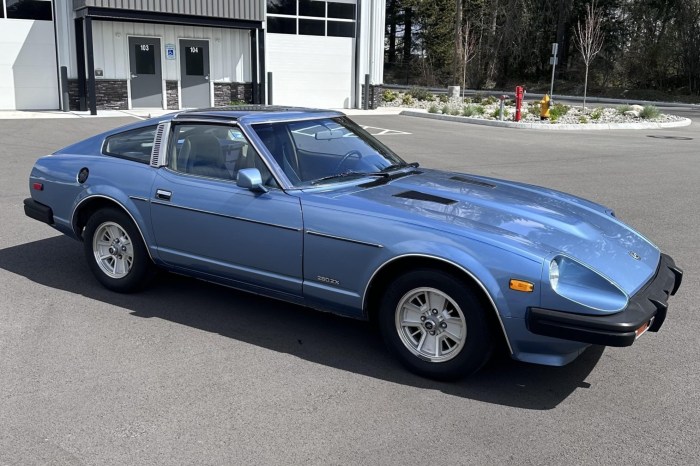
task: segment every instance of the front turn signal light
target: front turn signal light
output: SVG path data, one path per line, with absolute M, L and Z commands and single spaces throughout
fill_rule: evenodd
M 526 281 L 515 279 L 511 279 L 509 285 L 510 289 L 521 292 L 534 292 L 534 284 Z

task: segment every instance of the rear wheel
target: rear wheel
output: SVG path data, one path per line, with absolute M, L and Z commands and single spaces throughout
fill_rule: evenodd
M 90 268 L 95 277 L 108 289 L 119 292 L 132 292 L 142 288 L 149 277 L 152 265 L 139 232 L 129 217 L 122 211 L 115 208 L 106 208 L 98 211 L 91 216 L 86 225 L 83 237 L 85 254 Z
M 419 269 L 400 276 L 391 283 L 383 296 L 379 312 L 379 323 L 385 341 L 389 349 L 404 365 L 417 374 L 434 379 L 453 380 L 466 376 L 480 369 L 490 356 L 493 346 L 489 325 L 485 314 L 488 310 L 477 295 L 463 282 L 450 274 L 432 269 Z

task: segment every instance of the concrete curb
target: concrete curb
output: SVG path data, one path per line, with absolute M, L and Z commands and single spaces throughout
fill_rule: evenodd
M 663 123 L 646 122 L 644 123 L 625 123 L 593 124 L 589 123 L 585 124 L 558 124 L 536 123 L 519 123 L 506 121 L 488 120 L 466 117 L 449 115 L 435 114 L 424 112 L 408 110 L 403 110 L 400 115 L 440 120 L 487 126 L 521 129 L 526 129 L 550 131 L 605 130 L 638 129 L 659 129 L 689 126 L 692 122 L 689 118 L 684 118 L 681 120 Z

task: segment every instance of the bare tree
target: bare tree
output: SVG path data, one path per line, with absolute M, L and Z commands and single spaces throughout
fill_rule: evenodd
M 468 64 L 476 57 L 478 51 L 477 47 L 478 47 L 477 38 L 472 29 L 470 21 L 467 21 L 464 26 L 461 40 L 463 41 L 462 46 L 463 51 L 462 62 L 462 97 L 466 89 L 466 80 Z
M 583 24 L 580 19 L 577 24 L 574 36 L 575 44 L 576 48 L 580 51 L 585 65 L 585 81 L 584 86 L 583 109 L 585 112 L 589 66 L 595 56 L 601 51 L 604 41 L 604 36 L 601 29 L 603 20 L 603 15 L 602 10 L 597 7 L 595 0 L 586 5 L 586 12 Z

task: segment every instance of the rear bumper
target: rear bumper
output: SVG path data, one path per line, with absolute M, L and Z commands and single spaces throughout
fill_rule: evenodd
M 36 201 L 31 198 L 24 199 L 24 208 L 25 214 L 29 217 L 47 224 L 52 226 L 54 223 L 53 213 L 51 208 Z
M 670 256 L 662 254 L 655 276 L 637 293 L 631 297 L 626 308 L 615 314 L 604 316 L 595 316 L 575 314 L 555 310 L 536 308 L 528 308 L 526 322 L 528 330 L 535 334 L 592 344 L 621 347 L 632 345 L 637 337 L 636 331 L 646 325 L 650 326 L 648 330 L 654 332 L 658 331 L 666 318 L 669 296 L 674 295 L 681 284 L 683 273 L 675 264 Z

